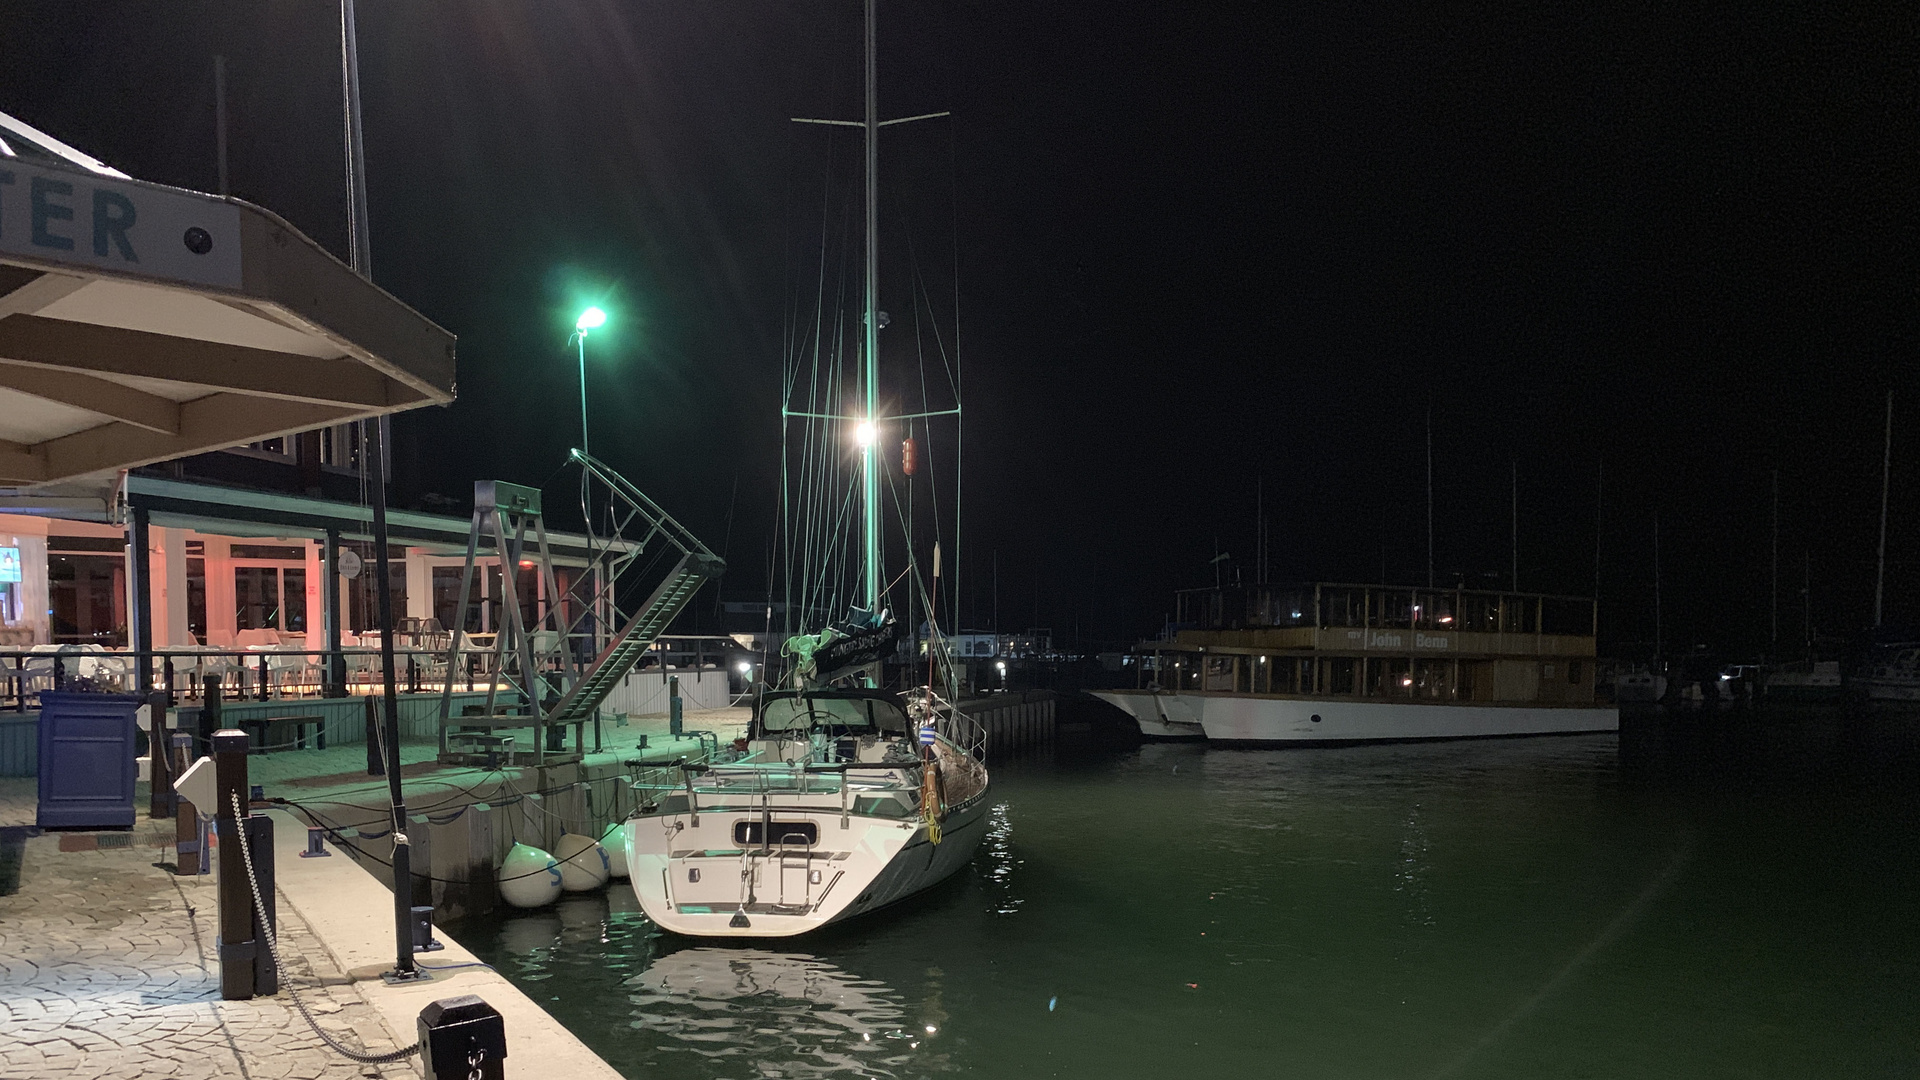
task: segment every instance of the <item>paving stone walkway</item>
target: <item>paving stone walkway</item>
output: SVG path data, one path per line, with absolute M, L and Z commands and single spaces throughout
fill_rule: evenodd
M 326 1048 L 295 1010 L 283 984 L 298 988 L 321 1024 L 346 1046 L 375 1053 L 396 1049 L 394 1036 L 283 898 L 278 905 L 282 956 L 289 966 L 278 996 L 248 1001 L 220 1000 L 215 939 L 217 928 L 216 874 L 182 878 L 155 863 L 171 860 L 172 821 L 148 822 L 143 817 L 132 833 L 101 833 L 114 847 L 89 842 L 89 834 L 45 834 L 24 840 L 18 893 L 0 897 L 0 1078 L 7 1080 L 196 1080 L 237 1077 L 247 1080 L 299 1080 L 418 1075 L 410 1063 L 363 1067 Z M 17 780 L 0 787 L 0 820 L 0 826 L 16 825 L 21 796 Z

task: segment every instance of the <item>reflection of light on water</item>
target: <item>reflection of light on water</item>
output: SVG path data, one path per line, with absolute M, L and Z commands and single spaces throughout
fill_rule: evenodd
M 915 1053 L 926 1040 L 922 1028 L 884 983 L 859 979 L 811 955 L 749 949 L 687 948 L 655 959 L 645 970 L 625 981 L 636 1016 L 631 1025 L 665 1037 L 660 1049 L 686 1051 L 711 1059 L 714 1070 L 722 1059 L 737 1059 L 740 1077 L 890 1077 L 910 1063 L 922 1070 L 947 1068 L 946 1056 Z
M 1434 925 L 1434 920 L 1429 909 L 1427 877 L 1430 868 L 1428 836 L 1420 817 L 1419 805 L 1415 804 L 1406 823 L 1400 846 L 1400 858 L 1395 871 L 1394 891 L 1403 895 L 1407 904 L 1404 918 L 1415 925 Z
M 992 898 L 992 910 L 995 914 L 1008 915 L 1015 913 L 1025 901 L 1013 893 L 1013 871 L 1024 862 L 1013 855 L 1013 828 L 1008 804 L 1002 803 L 992 807 L 988 820 L 986 833 L 980 850 L 985 860 L 984 874 L 988 890 Z

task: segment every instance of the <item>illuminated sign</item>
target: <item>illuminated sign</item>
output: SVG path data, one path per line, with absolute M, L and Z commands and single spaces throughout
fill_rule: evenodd
M 22 572 L 19 548 L 15 547 L 0 547 L 0 584 L 7 583 L 18 583 L 22 581 Z

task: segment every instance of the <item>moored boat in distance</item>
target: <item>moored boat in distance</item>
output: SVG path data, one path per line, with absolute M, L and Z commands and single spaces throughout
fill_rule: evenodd
M 1210 742 L 1249 744 L 1344 743 L 1607 732 L 1619 730 L 1618 708 L 1595 700 L 1594 601 L 1586 598 L 1475 590 L 1311 583 L 1185 590 L 1178 595 L 1180 617 L 1171 639 L 1141 644 L 1143 681 L 1151 671 L 1155 681 L 1131 690 L 1094 691 L 1095 696 L 1129 713 L 1151 738 L 1191 734 L 1194 727 Z
M 1824 661 L 1804 660 L 1785 663 L 1769 671 L 1764 682 L 1764 694 L 1770 700 L 1799 701 L 1837 701 L 1842 697 L 1843 679 L 1839 661 L 1832 660 Z
M 1851 693 L 1860 699 L 1875 703 L 1920 703 L 1920 641 L 1882 641 L 1874 644 L 1851 683 Z

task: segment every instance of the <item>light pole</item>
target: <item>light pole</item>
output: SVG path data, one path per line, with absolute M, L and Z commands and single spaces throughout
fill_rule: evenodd
M 600 307 L 593 306 L 586 309 L 577 319 L 575 337 L 578 347 L 582 424 L 582 455 L 589 455 L 587 408 L 587 390 L 585 378 L 584 347 L 588 332 L 605 324 L 607 315 Z

